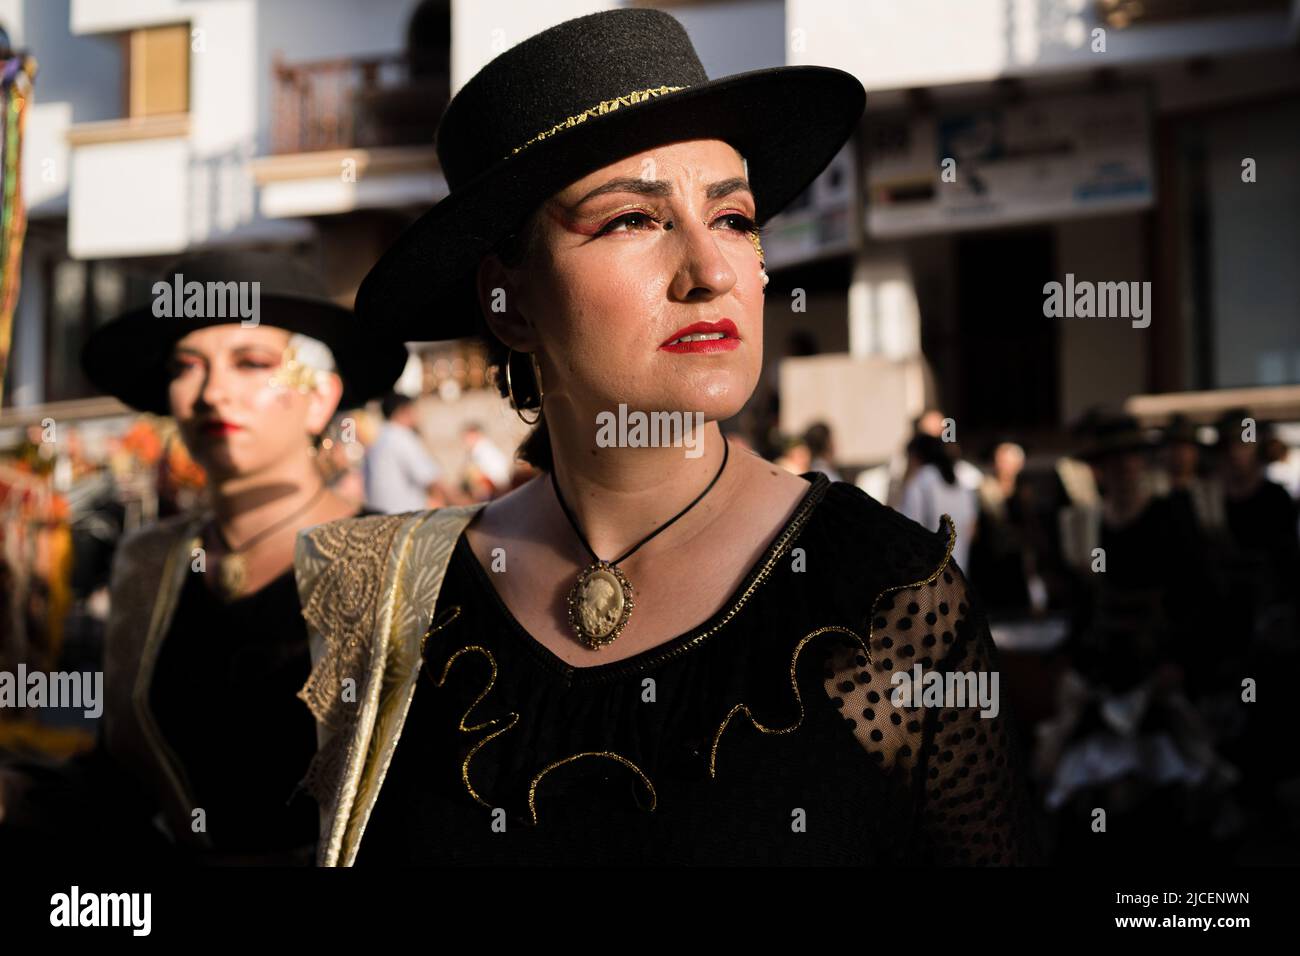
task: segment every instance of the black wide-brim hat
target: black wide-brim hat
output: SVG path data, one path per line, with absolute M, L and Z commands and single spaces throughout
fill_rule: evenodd
M 208 283 L 257 282 L 257 325 L 274 327 L 316 338 L 330 348 L 344 388 L 338 409 L 356 408 L 388 391 L 404 370 L 409 355 L 402 342 L 373 334 L 352 311 L 330 300 L 318 275 L 284 252 L 222 251 L 195 252 L 174 261 L 157 279 L 174 291 L 179 274 L 182 291 L 191 282 L 201 283 L 206 291 Z M 227 308 L 209 310 L 206 294 L 201 315 L 155 315 L 156 296 L 147 304 L 116 317 L 94 331 L 80 353 L 83 372 L 97 388 L 137 410 L 162 415 L 170 415 L 168 362 L 176 342 L 194 330 L 215 325 L 241 323 L 241 317 Z
M 1150 451 L 1156 446 L 1147 431 L 1143 429 L 1134 417 L 1126 415 L 1116 415 L 1097 419 L 1089 425 L 1086 445 L 1075 455 L 1079 459 L 1090 462 L 1097 462 L 1115 455 Z
M 1161 444 L 1167 446 L 1180 443 L 1200 446 L 1204 444 L 1200 439 L 1198 426 L 1186 416 L 1182 414 L 1175 414 L 1161 431 Z
M 547 198 L 592 171 L 655 146 L 688 139 L 720 139 L 733 145 L 745 159 L 760 226 L 798 196 L 827 165 L 853 132 L 865 107 L 865 90 L 856 78 L 842 70 L 812 66 L 773 67 L 710 81 L 682 25 L 668 13 L 649 9 L 615 9 L 569 20 L 526 39 L 489 62 L 451 99 L 438 128 L 435 145 L 450 194 L 416 221 L 383 255 L 362 283 L 355 307 L 367 323 L 406 341 L 453 339 L 484 331 L 474 279 L 480 259 L 514 231 Z

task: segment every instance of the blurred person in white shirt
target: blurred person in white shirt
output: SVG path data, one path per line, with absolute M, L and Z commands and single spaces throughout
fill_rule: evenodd
M 941 516 L 946 513 L 953 519 L 957 536 L 953 554 L 958 565 L 964 569 L 968 566 L 970 547 L 978 521 L 978 505 L 977 494 L 958 480 L 947 446 L 941 439 L 929 434 L 919 433 L 908 444 L 910 476 L 903 488 L 898 510 L 930 530 L 938 530 Z
M 512 472 L 510 459 L 485 433 L 477 422 L 469 422 L 462 428 L 462 438 L 468 454 L 466 475 L 469 494 L 475 500 L 488 500 L 510 488 Z
M 440 482 L 442 470 L 426 449 L 415 429 L 416 418 L 414 401 L 408 396 L 393 392 L 382 399 L 382 410 L 386 420 L 374 442 L 367 451 L 364 467 L 366 502 L 372 509 L 391 514 L 441 507 L 449 502 Z

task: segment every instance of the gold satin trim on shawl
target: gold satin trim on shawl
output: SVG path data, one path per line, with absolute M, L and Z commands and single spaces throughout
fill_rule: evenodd
M 194 800 L 189 792 L 180 761 L 163 736 L 154 716 L 150 700 L 154 669 L 167 627 L 174 616 L 192 548 L 202 545 L 197 533 L 204 520 L 204 515 L 198 515 L 183 528 L 179 538 L 170 549 L 164 565 L 158 595 L 154 604 L 131 695 L 133 708 L 155 759 L 163 770 L 183 811 L 194 807 Z M 198 839 L 205 845 L 211 845 L 207 834 L 198 834 Z
M 633 91 L 611 99 L 604 100 L 581 112 L 570 116 L 549 128 L 540 132 L 519 146 L 512 149 L 510 156 L 515 155 L 534 143 L 554 135 L 562 130 L 576 126 L 584 122 L 589 118 L 608 114 L 615 111 L 621 107 L 633 105 L 683 89 L 688 87 L 660 85 L 662 86 Z
M 371 813 L 394 754 L 423 663 L 416 651 L 423 645 L 403 641 L 397 631 L 397 608 L 405 606 L 407 582 L 405 570 L 420 527 L 439 512 L 435 509 L 416 513 L 416 519 L 409 530 L 403 535 L 394 573 L 394 601 L 386 603 L 381 610 L 379 626 L 386 631 L 376 710 L 367 747 L 367 754 L 358 776 L 358 786 L 349 819 L 351 834 L 345 833 L 343 844 L 349 866 L 355 859 Z M 474 514 L 482 504 L 448 513 L 463 516 Z M 391 684 L 405 685 L 405 694 L 384 693 Z M 450 549 L 443 559 L 443 573 L 450 556 Z M 440 575 L 436 589 L 440 592 L 442 579 Z M 390 682 L 390 667 L 396 678 Z M 452 538 L 452 545 L 459 536 L 458 531 Z M 371 757 L 378 750 L 377 762 Z
M 800 713 L 798 719 L 787 728 L 768 728 L 754 717 L 747 704 L 741 703 L 734 706 L 722 721 L 714 737 L 710 753 L 709 768 L 710 778 L 716 778 L 716 761 L 718 749 L 722 735 L 736 713 L 743 713 L 754 727 L 764 734 L 782 734 L 791 733 L 798 729 L 806 715 L 797 680 L 797 664 L 802 651 L 809 642 L 824 633 L 838 632 L 850 635 L 860 644 L 869 663 L 871 659 L 870 645 L 875 637 L 876 609 L 882 599 L 893 593 L 933 583 L 948 565 L 955 545 L 956 537 L 955 525 L 950 516 L 945 514 L 941 516 L 941 523 L 946 523 L 948 528 L 948 540 L 944 557 L 930 574 L 921 580 L 884 589 L 877 594 L 872 603 L 870 613 L 871 623 L 866 640 L 849 628 L 837 625 L 822 627 L 804 636 L 797 645 L 792 655 L 789 674 L 792 688 Z
M 423 625 L 410 619 L 412 607 L 435 604 L 453 544 L 481 504 L 382 516 L 361 516 L 329 522 L 300 533 L 295 550 L 295 571 L 304 615 L 312 629 L 313 673 L 299 694 L 316 715 L 318 732 L 330 728 L 316 756 L 332 755 L 322 768 L 322 835 L 318 860 L 322 866 L 351 865 L 396 746 L 422 664 L 419 653 Z M 353 712 L 346 720 L 337 706 L 344 678 L 354 679 L 362 696 L 349 709 Z

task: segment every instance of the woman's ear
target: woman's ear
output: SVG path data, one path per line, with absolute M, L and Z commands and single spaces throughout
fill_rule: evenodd
M 341 377 L 335 372 L 330 372 L 323 375 L 323 380 L 316 389 L 310 392 L 306 420 L 307 429 L 310 433 L 317 434 L 323 431 L 329 424 L 336 410 L 342 395 L 343 387 Z
M 480 309 L 486 323 L 493 334 L 508 346 L 520 351 L 533 351 L 537 346 L 533 328 L 523 312 L 518 300 L 517 285 L 510 272 L 495 253 L 489 253 L 481 259 L 476 276 L 476 284 Z

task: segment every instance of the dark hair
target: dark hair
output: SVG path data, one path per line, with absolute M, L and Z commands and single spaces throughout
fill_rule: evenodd
M 829 449 L 831 441 L 831 430 L 825 422 L 816 422 L 808 427 L 803 436 L 803 442 L 808 447 L 812 457 L 816 459 L 825 458 Z
M 496 384 L 502 397 L 509 400 L 510 390 L 507 386 L 506 363 L 510 362 L 510 382 L 517 407 L 525 412 L 542 407 L 542 397 L 527 353 L 512 352 L 483 322 L 478 337 L 484 343 L 488 356 L 488 364 L 497 368 Z M 521 268 L 533 254 L 537 231 L 535 215 L 531 215 L 492 250 L 506 267 Z M 543 412 L 542 417 L 525 438 L 515 456 L 541 472 L 553 470 L 553 459 L 547 424 Z
M 396 413 L 406 406 L 412 403 L 413 399 L 406 395 L 393 391 L 391 391 L 384 395 L 381 401 L 381 410 L 383 415 L 386 420 L 390 420 Z
M 939 438 L 923 433 L 918 433 L 912 438 L 907 447 L 908 453 L 914 455 L 924 464 L 933 465 L 938 469 L 946 484 L 955 485 L 956 479 L 953 461 L 946 444 Z

